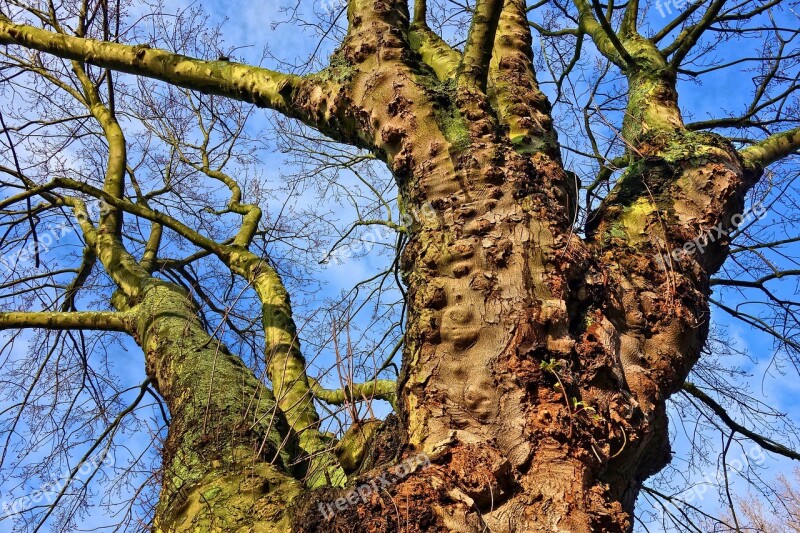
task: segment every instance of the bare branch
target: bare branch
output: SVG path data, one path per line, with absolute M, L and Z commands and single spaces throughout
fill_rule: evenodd
M 749 438 L 767 450 L 780 455 L 796 460 L 800 461 L 800 453 L 790 449 L 750 430 L 739 424 L 731 418 L 725 409 L 704 392 L 690 382 L 686 382 L 683 386 L 683 391 L 700 401 L 712 410 L 730 429 L 743 435 Z
M 17 45 L 51 54 L 60 57 L 88 63 L 122 72 L 149 77 L 201 92 L 221 95 L 248 102 L 278 111 L 288 116 L 303 119 L 292 98 L 300 85 L 307 82 L 296 76 L 285 74 L 262 68 L 226 61 L 206 61 L 154 48 L 144 44 L 134 46 L 82 38 L 47 31 L 31 26 L 13 23 L 6 17 L 0 14 L 0 44 Z
M 55 312 L 33 311 L 31 312 L 0 312 L 0 330 L 23 328 L 38 328 L 50 330 L 59 330 L 78 329 L 107 331 L 130 332 L 132 315 L 126 312 L 83 311 L 71 312 Z
M 503 0 L 478 0 L 473 17 L 472 24 L 465 48 L 461 75 L 474 84 L 482 91 L 486 90 L 489 71 L 489 65 L 492 55 L 494 40 L 503 6 Z
M 800 148 L 800 127 L 775 134 L 742 150 L 741 154 L 749 164 L 763 168 L 792 155 L 797 155 Z

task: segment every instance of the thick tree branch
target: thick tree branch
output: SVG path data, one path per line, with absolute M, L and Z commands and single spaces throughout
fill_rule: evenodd
M 599 23 L 593 14 L 592 7 L 587 0 L 572 0 L 579 13 L 579 18 L 580 30 L 590 36 L 598 50 L 609 60 L 622 69 L 623 69 L 634 62 L 604 16 L 600 13 L 601 20 Z
M 506 0 L 495 37 L 494 49 L 490 67 L 490 95 L 498 112 L 500 120 L 508 126 L 508 135 L 517 150 L 526 153 L 545 152 L 555 159 L 560 157 L 557 137 L 552 124 L 550 103 L 539 87 L 533 65 L 532 38 L 526 14 L 524 0 Z
M 428 28 L 426 24 L 414 22 L 410 29 L 409 37 L 412 48 L 420 54 L 424 63 L 431 67 L 440 81 L 444 81 L 453 77 L 459 67 L 462 57 L 460 53 L 452 48 L 438 35 Z
M 412 21 L 413 24 L 415 24 L 427 26 L 426 18 L 427 16 L 427 0 L 415 0 L 414 5 L 414 11 Z
M 773 135 L 740 151 L 740 153 L 749 164 L 763 168 L 784 158 L 793 154 L 797 154 L 800 149 L 800 127 Z
M 108 144 L 108 154 L 106 164 L 106 171 L 103 183 L 103 189 L 109 194 L 117 198 L 123 198 L 125 187 L 125 177 L 127 162 L 127 149 L 125 136 L 114 114 L 109 107 L 102 102 L 96 86 L 89 77 L 82 64 L 77 61 L 72 61 L 72 68 L 83 90 L 84 101 L 89 111 L 101 127 Z M 104 230 L 117 236 L 121 235 L 122 225 L 122 213 L 113 208 L 105 210 L 102 214 L 99 224 Z
M 384 400 L 390 403 L 396 410 L 396 400 L 397 384 L 394 380 L 377 379 L 362 383 L 356 383 L 345 387 L 341 389 L 324 389 L 316 380 L 312 380 L 312 393 L 318 399 L 332 405 L 342 405 L 347 402 L 362 401 L 374 399 Z
M 77 275 L 66 289 L 63 304 L 62 302 L 60 310 L 66 312 L 77 311 L 75 303 L 78 292 L 84 285 L 87 281 L 97 261 L 97 256 L 94 249 L 90 246 L 85 246 L 83 251 L 81 265 L 77 272 Z
M 226 262 L 231 271 L 243 277 L 253 286 L 261 303 L 262 324 L 265 336 L 265 346 L 268 377 L 272 383 L 276 400 L 290 427 L 298 436 L 299 447 L 308 455 L 309 465 L 306 486 L 317 487 L 328 483 L 338 487 L 346 482 L 346 476 L 328 447 L 319 430 L 319 416 L 314 407 L 309 377 L 306 373 L 306 362 L 300 347 L 299 333 L 295 324 L 289 294 L 277 272 L 264 259 L 243 248 L 231 254 Z
M 52 330 L 65 330 L 76 329 L 109 331 L 130 332 L 132 316 L 128 312 L 98 311 L 58 312 L 32 311 L 34 312 L 0 312 L 0 330 L 28 328 L 36 328 Z
M 473 18 L 471 27 L 465 48 L 462 64 L 462 76 L 473 83 L 482 91 L 486 90 L 489 71 L 489 64 L 491 60 L 496 31 L 504 4 L 503 0 L 478 0 Z
M 140 263 L 141 268 L 146 271 L 151 273 L 155 271 L 155 267 L 162 240 L 163 232 L 163 226 L 158 223 L 152 223 L 149 236 L 144 249 Z
M 427 23 L 427 0 L 416 0 L 414 7 L 414 11 L 409 34 L 409 38 L 412 48 L 422 55 L 423 62 L 432 68 L 441 81 L 449 79 L 455 74 L 461 61 L 462 57 L 460 53 L 452 48 L 437 34 L 430 29 Z
M 637 29 L 638 19 L 640 15 L 639 6 L 639 0 L 629 0 L 624 12 L 623 19 L 620 28 L 620 32 L 623 37 L 627 38 L 637 34 L 638 28 Z
M 206 61 L 142 45 L 127 45 L 81 38 L 51 32 L 31 26 L 13 23 L 6 17 L 0 14 L 0 44 L 17 45 L 47 53 L 60 57 L 132 74 L 149 77 L 190 89 L 250 102 L 258 106 L 272 109 L 301 120 L 305 118 L 294 105 L 293 96 L 303 78 L 248 65 L 225 61 Z

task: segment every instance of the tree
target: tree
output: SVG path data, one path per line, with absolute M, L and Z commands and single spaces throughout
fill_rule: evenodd
M 235 49 L 220 50 L 217 33 L 198 31 L 203 15 L 193 9 L 170 21 L 159 4 L 139 19 L 118 2 L 84 0 L 73 5 L 5 0 L 0 15 L 5 105 L 3 247 L 39 268 L 46 243 L 43 221 L 65 220 L 83 251 L 36 270 L 10 268 L 0 327 L 14 332 L 42 330 L 28 361 L 14 361 L 6 446 L 18 435 L 17 423 L 52 424 L 52 439 L 66 455 L 90 440 L 87 456 L 112 445 L 144 398 L 156 398 L 168 428 L 153 436 L 162 458 L 154 530 L 291 531 L 341 530 L 402 531 L 629 531 L 644 482 L 671 462 L 667 401 L 681 393 L 728 435 L 750 439 L 771 452 L 798 459 L 788 444 L 740 422 L 725 409 L 738 398 L 708 357 L 711 304 L 774 336 L 788 361 L 797 361 L 795 302 L 768 289 L 769 282 L 798 274 L 763 255 L 799 238 L 762 240 L 750 229 L 766 198 L 790 199 L 799 145 L 797 17 L 786 0 L 695 3 L 658 20 L 644 3 L 480 1 L 464 4 L 393 0 L 350 0 L 317 26 L 339 45 L 321 69 L 309 74 L 319 57 L 283 72 L 235 61 Z M 353 342 L 338 353 L 341 388 L 328 388 L 309 368 L 308 344 L 290 303 L 288 279 L 300 290 L 311 262 L 289 243 L 311 239 L 309 227 L 264 219 L 262 205 L 270 194 L 250 172 L 261 142 L 245 126 L 253 105 L 272 110 L 307 179 L 338 192 L 340 171 L 351 170 L 362 180 L 353 202 L 367 206 L 342 242 L 375 223 L 397 231 L 396 253 L 373 293 L 398 270 L 405 312 L 401 340 L 391 306 L 368 329 L 368 342 L 390 356 L 362 381 L 351 365 Z M 687 122 L 678 103 L 679 81 L 753 65 L 753 99 L 742 114 L 719 112 L 707 120 Z M 95 357 L 123 334 L 140 346 L 147 374 L 130 406 Z M 416 456 L 402 476 L 354 504 L 342 499 L 377 471 Z M 712 286 L 765 294 L 766 318 L 713 299 Z M 348 334 L 349 295 L 320 330 L 338 348 Z M 400 222 L 393 221 L 384 183 L 368 169 L 373 159 L 388 165 L 399 195 Z M 348 429 L 336 439 L 320 424 L 324 406 L 346 406 Z M 397 415 L 375 423 L 358 408 L 379 398 L 396 404 Z M 564 162 L 565 153 L 581 156 L 580 174 L 593 173 L 586 188 Z M 558 119 L 579 121 L 581 134 L 559 142 Z M 735 43 L 755 39 L 761 49 L 754 59 L 734 55 Z M 29 514 L 37 529 L 66 495 L 42 511 Z M 385 379 L 398 350 L 403 358 L 397 381 Z M 552 104 L 537 82 L 537 74 L 554 84 Z M 308 13 L 297 7 L 286 17 L 304 27 Z M 720 381 L 688 382 L 691 370 Z M 788 210 L 783 227 L 797 232 Z

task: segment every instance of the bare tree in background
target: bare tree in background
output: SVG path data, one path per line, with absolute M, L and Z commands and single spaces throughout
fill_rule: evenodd
M 162 3 L 0 1 L 1 158 L 0 243 L 5 268 L 0 328 L 8 330 L 3 351 L 3 482 L 68 470 L 53 496 L 11 510 L 20 529 L 70 528 L 97 499 L 114 511 L 119 529 L 153 526 L 155 531 L 630 531 L 644 500 L 643 526 L 743 531 L 755 508 L 737 504 L 727 466 L 742 448 L 800 460 L 794 423 L 741 387 L 744 371 L 725 362 L 736 346 L 712 330 L 712 308 L 774 338 L 777 364 L 794 373 L 800 360 L 796 301 L 800 127 L 797 3 L 789 0 L 665 4 L 542 1 L 350 0 L 345 4 L 293 5 L 283 23 L 310 31 L 320 43 L 297 64 L 265 55 L 279 70 L 239 62 L 197 6 L 172 14 Z M 671 464 L 668 401 L 681 424 L 696 419 L 691 466 L 704 469 L 702 455 L 719 441 L 719 494 L 730 512 L 719 517 L 673 490 L 680 467 Z M 726 71 L 752 73 L 753 87 L 741 88 L 741 106 L 698 117 L 678 103 L 678 91 Z M 363 255 L 385 266 L 334 300 L 322 301 L 315 278 L 324 265 Z M 352 491 L 408 457 L 426 458 L 363 498 Z M 791 508 L 792 489 L 777 490 L 748 468 L 752 489 Z M 146 380 L 133 388 L 118 385 L 121 360 L 144 365 Z M 262 164 L 278 146 L 293 164 L 275 181 Z M 266 132 L 252 125 L 258 106 L 272 111 Z M 134 453 L 125 440 L 134 435 L 151 443 Z M 110 490 L 99 498 L 92 493 L 93 479 Z M 143 355 L 119 353 L 133 341 Z M 129 457 L 110 466 L 96 457 Z M 339 220 L 345 206 L 357 219 Z

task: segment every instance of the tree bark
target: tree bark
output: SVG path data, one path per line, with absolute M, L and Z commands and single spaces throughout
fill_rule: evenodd
M 162 282 L 145 282 L 134 335 L 145 353 L 147 373 L 155 380 L 160 394 L 166 399 L 171 415 L 169 435 L 165 444 L 162 488 L 154 524 L 156 531 L 234 530 L 252 523 L 254 507 L 262 511 L 256 523 L 268 523 L 277 531 L 285 521 L 284 514 L 266 504 L 273 498 L 288 499 L 301 488 L 291 477 L 290 456 L 296 443 L 284 439 L 286 424 L 271 393 L 258 381 L 241 361 L 204 330 L 189 299 L 180 288 Z
M 525 42 L 521 4 L 509 2 L 499 25 L 491 88 L 486 97 L 480 83 L 460 82 L 449 94 L 394 81 L 396 112 L 376 120 L 402 150 L 392 159 L 406 206 L 414 213 L 432 205 L 437 217 L 420 219 L 413 229 L 402 260 L 409 301 L 408 335 L 400 390 L 406 452 L 421 451 L 436 457 L 433 466 L 392 488 L 393 500 L 407 530 L 494 531 L 630 531 L 633 506 L 642 482 L 670 461 L 665 400 L 680 387 L 699 354 L 708 330 L 708 277 L 719 268 L 727 245 L 724 235 L 675 264 L 664 264 L 663 255 L 720 225 L 742 210 L 743 194 L 756 178 L 727 140 L 684 131 L 673 80 L 664 71 L 665 64 L 651 46 L 628 44 L 631 58 L 640 66 L 629 71 L 631 117 L 625 129 L 633 161 L 617 188 L 594 216 L 589 239 L 580 241 L 570 227 L 574 189 L 558 158 L 546 100 L 538 90 L 530 63 L 514 40 Z M 378 504 L 355 513 L 375 530 L 394 530 L 395 518 Z M 426 100 L 435 108 L 429 115 L 423 111 Z

